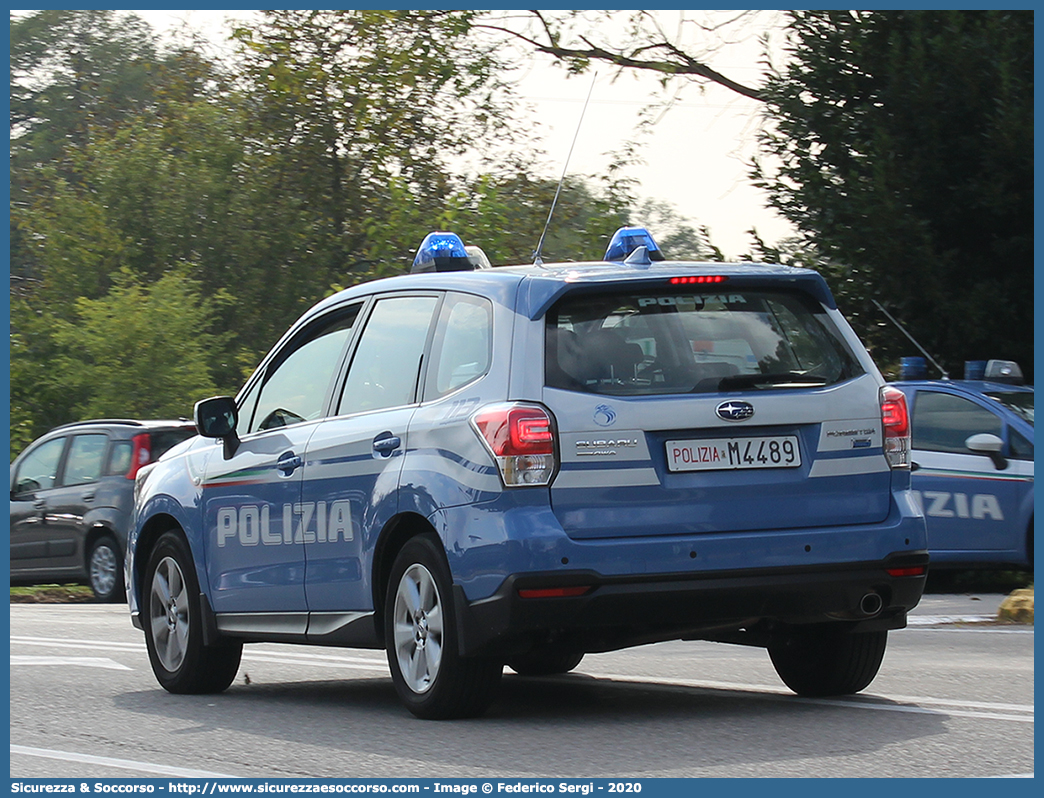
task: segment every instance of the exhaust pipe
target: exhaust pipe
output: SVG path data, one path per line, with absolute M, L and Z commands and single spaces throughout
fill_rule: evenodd
M 880 595 L 874 592 L 870 592 L 863 596 L 859 603 L 859 611 L 865 617 L 869 618 L 877 615 L 883 610 L 883 601 Z

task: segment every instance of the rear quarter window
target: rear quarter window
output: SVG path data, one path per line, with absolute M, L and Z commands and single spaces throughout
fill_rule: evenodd
M 461 294 L 450 293 L 444 304 L 438 322 L 433 354 L 435 364 L 433 385 L 430 376 L 426 391 L 426 399 L 438 398 L 458 389 L 484 376 L 489 370 L 492 354 L 492 305 L 487 299 Z
M 864 373 L 825 311 L 815 300 L 801 293 L 745 290 L 677 291 L 574 295 L 567 297 L 548 312 L 545 345 L 545 376 L 548 387 L 615 395 L 701 393 L 758 388 L 831 385 Z

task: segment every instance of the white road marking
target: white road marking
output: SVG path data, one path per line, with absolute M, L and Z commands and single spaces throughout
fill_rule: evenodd
M 754 693 L 791 702 L 850 708 L 1001 720 L 1033 723 L 1034 705 L 1025 705 L 941 699 L 914 696 L 858 695 L 842 698 L 806 698 L 797 696 L 785 688 L 764 685 L 694 680 L 676 678 L 666 679 L 628 675 L 582 671 L 585 675 L 631 686 L 648 684 L 666 687 L 681 687 L 719 691 Z M 569 676 L 555 677 L 563 680 Z M 934 709 L 927 705 L 932 705 L 940 708 Z
M 840 698 L 801 698 L 780 686 L 655 677 L 583 670 L 585 675 L 626 686 L 645 685 L 753 693 L 790 702 L 879 711 L 936 715 L 1027 723 L 1034 723 L 1034 705 L 942 699 L 933 697 L 866 694 Z M 291 651 L 294 645 L 275 650 L 254 648 L 244 652 L 243 660 L 247 662 L 349 669 L 389 674 L 384 654 L 375 652 L 371 655 L 352 656 L 324 653 L 313 653 L 303 649 Z M 99 641 L 11 636 L 12 644 L 119 651 L 144 652 L 145 644 L 110 643 Z M 75 660 L 87 660 L 91 658 L 67 658 L 73 665 Z M 12 664 L 17 659 L 12 654 Z M 569 679 L 565 676 L 551 678 Z M 1000 633 L 1008 630 L 996 629 Z
M 36 757 L 136 771 L 157 776 L 168 776 L 186 778 L 220 778 L 229 779 L 240 778 L 231 775 L 130 760 L 105 757 L 23 746 L 10 744 L 10 754 Z
M 46 656 L 26 656 L 10 655 L 10 665 L 49 666 L 54 665 L 63 666 L 67 665 L 129 671 L 133 669 L 107 658 L 95 657 L 68 657 Z
M 32 637 L 11 635 L 10 640 L 12 644 L 20 644 L 53 647 L 58 648 L 99 649 L 133 652 L 146 651 L 145 643 L 118 643 L 103 641 Z
M 314 658 L 304 655 L 295 656 L 291 655 L 287 656 L 275 654 L 261 653 L 243 653 L 243 661 L 262 662 L 280 664 L 310 666 L 308 667 L 350 668 L 354 670 L 360 670 L 389 673 L 387 663 L 374 660 L 347 658 L 318 657 Z
M 996 622 L 997 618 L 994 616 L 978 615 L 941 615 L 937 616 L 925 615 L 908 615 L 907 622 L 908 627 L 914 627 L 959 624 L 979 624 Z

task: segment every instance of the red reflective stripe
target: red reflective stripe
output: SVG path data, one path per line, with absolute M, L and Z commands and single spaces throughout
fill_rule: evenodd
M 915 567 L 895 568 L 886 569 L 888 574 L 893 577 L 920 576 L 926 574 L 926 566 L 913 566 Z
M 542 598 L 565 597 L 572 597 L 582 595 L 590 590 L 591 586 L 574 586 L 570 587 L 566 587 L 535 589 L 520 589 L 517 594 L 522 598 Z

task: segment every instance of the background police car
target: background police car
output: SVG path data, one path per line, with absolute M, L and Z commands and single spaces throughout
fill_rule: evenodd
M 985 380 L 925 380 L 895 382 L 909 399 L 912 416 L 912 486 L 927 518 L 932 567 L 1003 566 L 1033 568 L 1034 460 L 1033 387 Z

